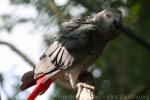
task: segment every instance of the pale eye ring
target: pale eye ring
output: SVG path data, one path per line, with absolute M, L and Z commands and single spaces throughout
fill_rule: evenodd
M 112 14 L 108 13 L 106 13 L 106 17 L 111 18 L 112 16 Z

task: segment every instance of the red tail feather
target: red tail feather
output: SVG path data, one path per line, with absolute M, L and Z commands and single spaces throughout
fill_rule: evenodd
M 46 92 L 46 91 L 49 87 L 53 81 L 50 79 L 43 83 L 43 82 L 45 78 L 43 75 L 42 77 L 37 80 L 37 84 L 33 91 L 32 92 L 28 97 L 27 100 L 34 100 L 37 96 L 42 94 Z

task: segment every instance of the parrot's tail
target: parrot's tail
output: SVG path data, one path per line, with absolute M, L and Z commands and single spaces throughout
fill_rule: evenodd
M 22 77 L 21 81 L 23 82 L 20 88 L 22 90 L 24 90 L 36 84 L 36 80 L 34 78 L 34 72 L 32 71 L 28 71 L 30 72 L 26 72 Z
M 44 78 L 46 77 L 42 76 L 36 81 L 37 83 L 36 82 L 37 85 L 36 86 L 30 95 L 28 96 L 27 100 L 34 100 L 37 96 L 42 94 L 46 92 L 46 91 L 49 87 L 53 81 L 53 80 L 50 79 L 45 82 L 42 82 L 46 79 Z

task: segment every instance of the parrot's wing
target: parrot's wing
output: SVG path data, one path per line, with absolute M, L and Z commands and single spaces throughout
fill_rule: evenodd
M 79 60 L 82 60 L 86 52 L 87 50 L 88 52 L 88 47 L 90 43 L 91 40 L 89 39 L 92 37 L 90 37 L 95 30 L 95 26 L 94 28 L 93 24 L 81 24 L 81 19 L 77 18 L 76 20 L 74 19 L 68 22 L 66 22 L 62 24 L 62 29 L 59 31 L 62 33 L 57 34 L 56 38 L 49 48 L 46 51 L 42 56 L 39 62 L 35 68 L 34 70 L 35 76 L 46 74 L 50 74 L 54 72 L 57 72 L 63 69 L 66 69 L 73 65 L 78 63 Z

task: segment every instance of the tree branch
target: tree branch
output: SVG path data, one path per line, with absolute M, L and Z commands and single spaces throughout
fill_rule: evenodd
M 30 59 L 23 53 L 13 45 L 9 43 L 4 41 L 0 41 L 0 45 L 4 45 L 9 47 L 9 48 L 13 50 L 11 51 L 13 51 L 21 57 L 30 65 L 33 67 L 36 65 L 30 60 L 32 59 Z
M 130 92 L 127 96 L 125 96 L 123 100 L 129 100 L 138 98 L 138 96 L 142 95 L 145 91 L 149 89 L 149 85 L 147 84 L 142 84 L 137 87 L 132 91 L 131 90 L 131 94 Z
M 64 16 L 63 16 L 61 11 L 56 5 L 53 0 L 49 0 L 48 2 L 48 6 L 49 8 L 54 14 L 55 15 L 58 17 L 60 23 L 64 22 L 65 20 Z
M 132 32 L 131 29 L 127 28 L 122 28 L 122 30 L 121 30 L 124 35 L 133 40 L 137 43 L 139 44 L 146 49 L 150 50 L 150 44 L 144 40 L 140 37 L 136 35 L 134 35 L 136 34 Z
M 77 84 L 77 89 L 78 89 L 76 97 L 76 100 L 94 100 L 96 95 L 95 94 L 95 90 L 96 92 L 95 87 L 95 83 L 96 85 L 95 80 L 93 76 L 90 72 L 86 71 L 82 73 L 81 73 L 78 79 L 79 81 Z

